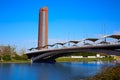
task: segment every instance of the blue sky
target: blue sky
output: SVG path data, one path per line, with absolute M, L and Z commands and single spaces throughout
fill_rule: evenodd
M 80 40 L 86 37 L 99 37 L 103 35 L 104 29 L 105 28 L 105 34 L 111 34 L 120 33 L 120 0 L 0 0 L 0 45 L 14 45 L 18 48 L 24 48 L 26 49 L 32 47 L 36 47 L 37 45 L 38 23 L 39 9 L 42 7 L 47 6 L 48 8 L 48 18 L 49 36 L 49 43 L 53 43 L 58 41 L 75 40 Z

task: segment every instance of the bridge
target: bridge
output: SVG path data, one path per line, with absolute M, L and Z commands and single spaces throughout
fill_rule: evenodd
M 111 55 L 120 55 L 120 43 L 119 45 L 120 39 L 120 35 L 114 35 L 104 36 L 103 39 L 105 39 L 96 44 L 97 41 L 102 39 L 100 38 L 87 38 L 83 40 L 77 41 L 73 41 L 75 40 L 64 42 L 65 43 L 58 42 L 51 45 L 48 45 L 48 8 L 46 7 L 44 7 L 40 9 L 39 17 L 39 21 L 38 36 L 38 47 L 34 48 L 29 48 L 30 52 L 27 52 L 26 54 L 30 60 L 31 59 L 34 62 L 55 62 L 55 60 L 58 56 L 59 57 L 71 54 L 78 52 L 90 52 L 94 53 L 92 52 L 99 53 L 105 53 Z M 114 42 L 107 42 L 106 38 L 112 38 L 117 39 L 117 42 L 113 43 Z M 90 42 L 85 42 L 87 41 L 92 41 Z M 79 43 L 83 43 L 81 44 L 79 46 Z M 53 48 L 50 48 L 51 47 Z
M 56 58 L 68 55 L 79 52 L 84 52 L 99 53 L 104 53 L 110 55 L 116 55 L 120 56 L 120 45 L 119 43 L 120 35 L 111 35 L 104 37 L 105 38 L 103 42 L 102 40 L 100 43 L 95 44 L 96 41 L 100 39 L 92 38 L 87 38 L 84 40 L 83 41 L 83 45 L 79 45 L 77 44 L 81 41 L 70 41 L 63 43 L 56 43 L 52 45 L 48 45 L 41 47 L 44 49 L 40 50 L 36 50 L 28 52 L 25 54 L 29 57 L 28 58 L 32 60 L 32 62 L 55 62 L 55 60 Z M 107 38 L 110 37 L 118 40 L 116 41 L 118 42 L 113 43 L 111 42 L 107 42 L 106 39 Z M 56 46 L 55 48 L 45 49 L 43 48 L 47 46 L 51 46 L 50 47 Z M 94 43 L 86 43 L 86 40 L 89 40 L 93 42 Z M 68 46 L 63 46 L 66 44 L 68 44 Z M 74 43 L 71 45 L 70 47 L 70 43 Z M 60 44 L 63 47 L 59 47 Z M 34 49 L 38 49 L 36 48 L 31 48 Z

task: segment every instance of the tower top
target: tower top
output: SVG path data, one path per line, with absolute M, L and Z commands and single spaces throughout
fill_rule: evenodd
M 45 6 L 45 7 L 40 8 L 40 11 L 48 11 L 48 7 Z

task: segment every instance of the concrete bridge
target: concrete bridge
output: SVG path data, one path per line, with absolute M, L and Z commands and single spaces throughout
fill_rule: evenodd
M 119 43 L 120 41 L 120 35 L 112 35 L 106 36 L 105 35 L 104 40 L 103 40 L 99 43 L 97 44 L 99 45 L 95 45 L 95 42 L 101 39 L 95 38 L 87 38 L 81 42 L 83 42 L 83 45 L 81 46 L 77 46 L 78 43 L 82 41 L 70 41 L 63 43 L 57 43 L 50 45 L 48 45 L 48 8 L 46 7 L 44 7 L 40 9 L 39 15 L 39 19 L 38 34 L 38 46 L 36 48 L 32 48 L 28 49 L 32 52 L 27 52 L 26 54 L 30 60 L 31 59 L 34 62 L 55 62 L 55 59 L 58 57 L 62 56 L 67 55 L 78 52 L 90 52 L 101 53 L 105 53 L 111 55 L 120 55 L 120 44 L 111 44 L 111 43 L 106 41 L 107 36 L 108 38 L 112 38 L 117 39 L 117 43 Z M 52 47 L 56 46 L 58 48 L 48 49 L 49 46 Z M 94 43 L 94 45 L 90 43 L 85 42 L 88 40 L 93 42 L 91 43 Z M 65 45 L 68 44 L 68 46 L 66 47 L 63 46 Z M 36 51 L 31 51 L 35 49 L 36 49 Z M 72 43 L 72 46 L 69 45 Z M 103 44 L 101 45 L 98 44 Z M 61 46 L 60 48 L 58 47 Z
M 55 59 L 59 57 L 71 54 L 78 52 L 85 52 L 100 53 L 104 53 L 110 55 L 116 55 L 120 56 L 120 44 L 110 44 L 108 45 L 96 45 L 82 46 L 67 47 L 66 47 L 54 49 L 46 49 L 34 51 L 28 52 L 25 54 L 29 57 L 28 58 L 32 60 L 32 62 L 55 62 Z
M 103 40 L 99 43 L 98 42 L 98 45 L 96 45 L 95 44 L 96 41 L 101 40 L 97 38 L 87 38 L 83 40 L 83 45 L 81 46 L 77 46 L 78 43 L 82 41 L 80 41 L 70 41 L 63 43 L 57 43 L 50 45 L 48 45 L 48 8 L 46 7 L 44 7 L 40 9 L 39 15 L 39 19 L 38 34 L 38 46 L 36 48 L 32 48 L 28 49 L 32 52 L 27 52 L 26 54 L 30 60 L 31 59 L 34 62 L 55 62 L 55 58 L 62 56 L 67 55 L 78 52 L 90 52 L 101 53 L 105 53 L 111 55 L 120 55 L 120 44 L 111 44 L 111 43 L 106 41 L 106 38 L 112 38 L 117 39 L 117 43 L 119 43 L 120 41 L 120 35 L 114 35 L 104 36 L 104 40 Z M 92 41 L 93 44 L 94 42 L 94 45 L 90 43 L 86 43 L 87 40 Z M 56 46 L 58 48 L 48 49 L 49 46 L 52 47 Z M 68 43 L 68 46 L 66 47 L 63 46 L 67 44 L 65 43 Z M 34 49 L 36 49 L 36 51 L 31 51 Z M 73 45 L 70 47 L 71 42 Z M 60 49 L 59 46 L 59 45 L 61 45 Z M 101 44 L 103 45 L 99 45 L 100 44 Z

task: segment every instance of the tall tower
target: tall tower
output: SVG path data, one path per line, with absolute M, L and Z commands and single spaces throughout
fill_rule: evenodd
M 39 16 L 39 20 L 38 33 L 38 50 L 42 49 L 40 48 L 44 46 L 45 46 L 47 47 L 45 47 L 47 50 L 48 47 L 45 45 L 48 45 L 48 8 L 46 7 L 44 7 L 40 9 Z

